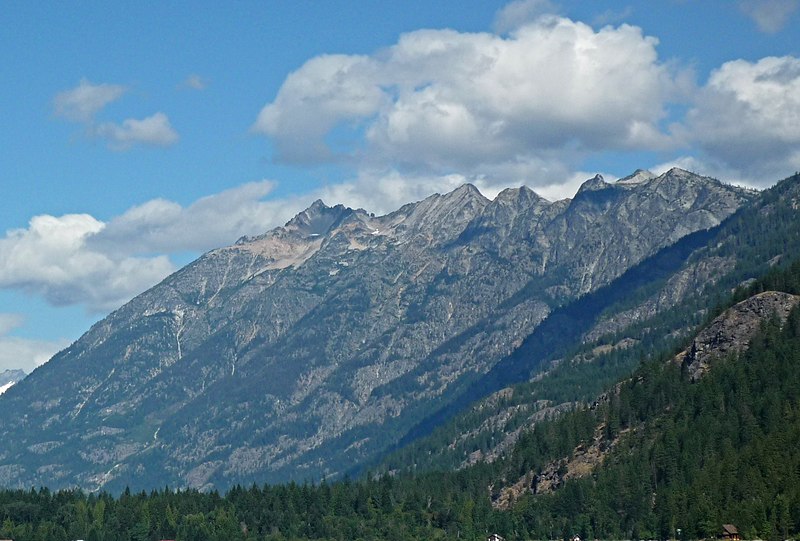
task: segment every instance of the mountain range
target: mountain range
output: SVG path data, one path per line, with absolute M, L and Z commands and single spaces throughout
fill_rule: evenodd
M 646 340 L 621 336 L 645 322 L 666 316 L 707 284 L 736 285 L 751 277 L 741 267 L 742 255 L 721 241 L 745 210 L 769 217 L 769 197 L 675 168 L 659 176 L 643 171 L 611 184 L 597 176 L 585 182 L 572 199 L 550 202 L 526 188 L 508 189 L 491 201 L 470 185 L 408 205 L 384 216 L 318 201 L 280 228 L 207 253 L 93 326 L 84 336 L 0 397 L 0 485 L 14 487 L 41 486 L 117 490 L 165 485 L 210 489 L 250 483 L 337 477 L 378 463 L 390 452 L 442 429 L 472 402 L 509 385 L 596 367 L 586 359 L 644 347 Z M 579 361 L 570 349 L 610 338 L 612 343 Z M 630 363 L 621 363 L 598 383 L 630 371 Z M 568 408 L 570 400 L 541 403 L 536 408 Z M 669 328 L 677 336 L 691 332 L 687 321 Z M 581 401 L 603 390 L 590 384 Z

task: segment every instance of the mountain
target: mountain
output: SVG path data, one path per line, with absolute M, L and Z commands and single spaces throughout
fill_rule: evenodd
M 5 370 L 0 373 L 0 395 L 6 391 L 12 386 L 23 379 L 26 375 L 24 371 L 20 370 Z
M 0 397 L 0 451 L 0 486 L 77 486 L 92 490 L 171 485 L 209 489 L 244 483 L 337 476 L 379 456 L 411 432 L 430 412 L 440 410 L 507 362 L 549 317 L 623 278 L 629 270 L 685 239 L 717 226 L 758 194 L 674 168 L 659 177 L 642 172 L 612 184 L 598 176 L 587 181 L 572 200 L 548 202 L 527 188 L 506 190 L 490 201 L 470 185 L 405 206 L 383 217 L 318 201 L 282 227 L 208 253 L 96 324 L 80 339 Z M 548 368 L 533 357 L 515 379 Z
M 495 505 L 505 509 L 524 510 L 530 538 L 546 536 L 548 525 L 566 525 L 585 537 L 618 538 L 671 538 L 680 528 L 687 539 L 717 537 L 723 524 L 735 524 L 745 538 L 785 539 L 797 534 L 800 497 L 800 452 L 794 443 L 800 435 L 800 382 L 797 351 L 800 346 L 800 313 L 796 294 L 769 292 L 748 299 L 728 310 L 703 329 L 676 359 L 647 361 L 629 379 L 615 386 L 601 406 L 580 410 L 550 426 L 540 425 L 515 448 L 514 457 L 503 465 L 506 480 L 494 486 Z M 697 380 L 685 371 L 685 359 L 701 346 L 712 362 Z M 796 282 L 800 265 L 791 269 Z M 777 312 L 761 311 L 769 305 Z
M 614 281 L 575 301 L 553 310 L 510 356 L 497 363 L 490 373 L 455 401 L 463 400 L 450 416 L 432 416 L 436 422 L 419 424 L 427 429 L 401 449 L 384 457 L 381 464 L 372 467 L 376 471 L 424 471 L 463 468 L 478 462 L 495 461 L 509 454 L 521 435 L 542 420 L 591 402 L 607 388 L 628 377 L 646 359 L 657 358 L 680 346 L 729 306 L 766 290 L 800 291 L 800 285 L 787 280 L 785 272 L 800 258 L 800 222 L 797 209 L 800 198 L 800 176 L 794 175 L 773 186 L 718 226 L 688 236 L 635 265 Z M 737 320 L 714 324 L 704 334 L 712 333 L 713 342 L 701 337 L 697 344 L 716 343 L 722 348 L 735 344 L 726 338 Z M 706 367 L 701 345 L 687 361 L 687 372 L 702 374 Z M 518 376 L 536 364 L 543 368 L 532 379 Z M 762 311 L 772 312 L 774 306 L 767 303 Z M 743 313 L 742 322 L 752 320 Z
M 691 341 L 690 345 L 671 359 L 673 365 L 681 367 L 682 380 L 686 383 L 695 383 L 712 370 L 712 366 L 739 357 L 749 349 L 751 342 L 766 325 L 772 322 L 779 329 L 785 327 L 790 315 L 800 302 L 800 296 L 778 291 L 767 291 L 748 298 L 729 308 L 700 330 Z M 596 432 L 591 440 L 574 451 L 570 457 L 563 457 L 551 462 L 541 471 L 529 471 L 513 485 L 500 489 L 495 498 L 495 504 L 498 508 L 509 509 L 519 497 L 527 492 L 534 494 L 551 494 L 569 480 L 586 477 L 595 469 L 600 467 L 618 442 L 615 436 L 598 424 Z M 642 370 L 631 378 L 614 386 L 611 391 L 602 394 L 592 405 L 592 410 L 617 400 L 625 387 L 641 383 Z M 653 422 L 652 414 L 645 421 Z
M 795 539 L 800 528 L 800 449 L 795 443 L 800 437 L 800 310 L 786 308 L 800 299 L 800 261 L 756 278 L 745 297 L 685 339 L 679 357 L 667 353 L 644 361 L 629 378 L 612 386 L 599 403 L 539 423 L 525 433 L 508 458 L 454 471 L 407 475 L 373 475 L 331 483 L 235 486 L 225 493 L 161 489 L 138 493 L 124 492 L 118 497 L 72 490 L 0 490 L 0 506 L 5 518 L 0 527 L 0 536 L 23 541 L 41 539 L 316 539 L 460 539 L 478 541 L 492 531 L 511 541 L 579 536 L 589 539 L 708 539 L 719 535 L 723 524 L 734 524 L 746 539 Z M 712 361 L 703 377 L 693 381 L 680 362 L 690 352 L 701 348 Z

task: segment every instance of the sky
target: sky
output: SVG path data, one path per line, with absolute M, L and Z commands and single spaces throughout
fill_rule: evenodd
M 74 341 L 95 322 L 206 251 L 281 225 L 317 198 L 381 213 L 470 181 L 490 198 L 506 187 L 527 185 L 550 200 L 572 196 L 582 181 L 600 172 L 608 181 L 644 168 L 659 173 L 678 166 L 729 182 L 763 189 L 800 169 L 800 0 L 562 0 L 441 0 L 372 0 L 188 2 L 9 2 L 0 10 L 0 190 L 0 367 L 31 370 Z

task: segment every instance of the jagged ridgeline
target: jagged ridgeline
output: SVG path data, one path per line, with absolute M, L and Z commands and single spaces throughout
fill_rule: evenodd
M 492 461 L 509 453 L 522 432 L 535 423 L 592 401 L 604 390 L 629 374 L 645 359 L 658 356 L 679 346 L 685 339 L 735 301 L 758 292 L 747 286 L 766 273 L 770 290 L 795 291 L 797 274 L 784 272 L 791 262 L 800 256 L 800 222 L 797 211 L 800 200 L 800 177 L 794 176 L 779 183 L 717 227 L 688 236 L 637 265 L 606 286 L 552 312 L 550 318 L 537 328 L 515 352 L 496 366 L 511 363 L 525 366 L 542 358 L 549 367 L 531 381 L 498 390 L 486 385 L 502 383 L 485 378 L 478 383 L 494 393 L 484 400 L 476 402 L 449 421 L 438 425 L 430 436 L 418 439 L 385 458 L 378 471 L 412 470 L 416 471 L 461 468 L 478 461 Z M 571 341 L 559 340 L 555 332 L 544 332 L 556 322 L 559 335 L 574 337 Z M 730 298 L 731 291 L 738 288 L 736 297 Z
M 384 216 L 318 202 L 279 229 L 208 253 L 98 323 L 78 341 L 0 397 L 0 485 L 26 487 L 32 485 L 117 490 L 169 485 L 210 489 L 241 483 L 331 478 L 381 457 L 386 451 L 444 421 L 480 393 L 550 368 L 548 356 L 594 332 L 616 333 L 670 307 L 671 298 L 651 306 L 647 288 L 672 279 L 661 274 L 633 276 L 643 303 L 624 311 L 608 312 L 631 297 L 611 297 L 590 308 L 599 323 L 576 334 L 569 326 L 547 327 L 549 339 L 542 340 L 535 334 L 541 323 L 571 314 L 569 307 L 595 295 L 677 242 L 714 227 L 758 198 L 756 193 L 675 169 L 657 177 L 642 171 L 611 185 L 598 176 L 586 182 L 572 200 L 548 202 L 526 188 L 507 190 L 490 202 L 469 184 L 445 195 L 435 195 Z M 674 252 L 676 269 L 694 250 Z M 696 272 L 717 267 L 718 261 L 697 262 Z

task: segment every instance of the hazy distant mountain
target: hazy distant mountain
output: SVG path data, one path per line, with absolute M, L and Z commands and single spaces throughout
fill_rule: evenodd
M 553 310 L 610 283 L 639 262 L 690 233 L 716 226 L 756 194 L 677 169 L 657 176 L 642 171 L 611 185 L 598 176 L 585 182 L 573 199 L 549 203 L 527 188 L 505 190 L 491 202 L 470 185 L 405 206 L 383 217 L 318 201 L 282 227 L 204 255 L 92 327 L 81 339 L 0 398 L 0 486 L 79 486 L 87 489 L 162 486 L 223 487 L 240 482 L 314 479 L 339 474 L 384 452 L 452 393 L 484 375 L 515 351 Z
M 12 386 L 23 379 L 26 375 L 24 371 L 20 370 L 6 370 L 1 372 L 0 373 L 0 394 L 2 394 Z

